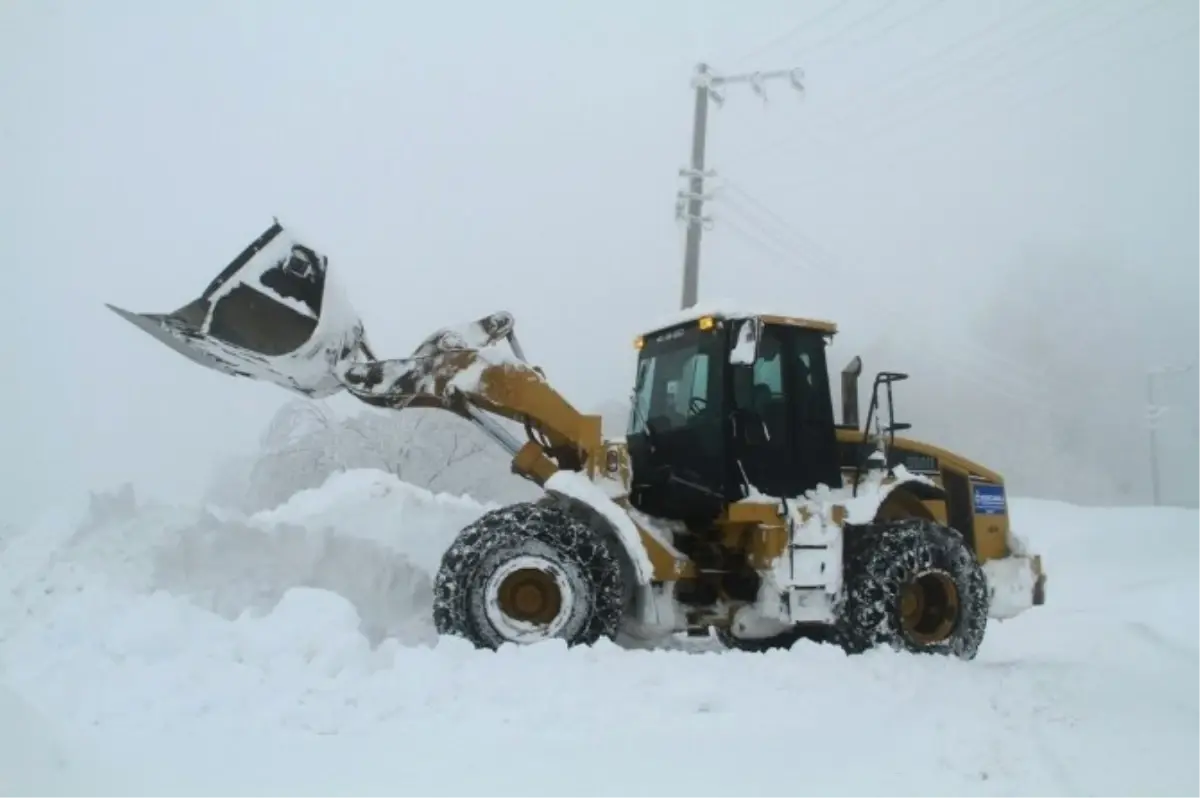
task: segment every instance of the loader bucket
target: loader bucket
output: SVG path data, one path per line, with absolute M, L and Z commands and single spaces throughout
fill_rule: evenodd
M 276 221 L 228 264 L 198 298 L 169 314 L 131 312 L 109 304 L 110 309 L 171 348 L 199 364 L 230 375 L 268 381 L 309 397 L 321 398 L 342 390 L 341 374 L 361 352 L 367 352 L 362 322 L 339 290 L 329 281 L 328 258 L 300 242 Z

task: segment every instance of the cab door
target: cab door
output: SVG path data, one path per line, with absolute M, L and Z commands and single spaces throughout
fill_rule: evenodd
M 762 325 L 753 362 L 733 364 L 731 387 L 734 423 L 734 469 L 740 482 L 748 481 L 755 490 L 765 495 L 788 497 L 797 495 L 798 482 L 792 442 L 793 422 L 787 387 L 787 341 L 784 328 L 774 325 Z
M 783 373 L 789 407 L 791 462 L 797 495 L 824 484 L 834 489 L 843 486 L 825 352 L 825 339 L 822 333 L 802 327 L 788 327 L 783 334 L 785 339 Z

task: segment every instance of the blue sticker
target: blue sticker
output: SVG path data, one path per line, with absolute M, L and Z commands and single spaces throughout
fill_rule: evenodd
M 974 510 L 977 515 L 1002 515 L 1006 513 L 1005 491 L 1003 485 L 977 484 L 974 487 Z

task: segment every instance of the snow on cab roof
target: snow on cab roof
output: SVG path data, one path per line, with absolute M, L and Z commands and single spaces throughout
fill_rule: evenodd
M 791 313 L 774 312 L 766 308 L 750 309 L 753 305 L 746 303 L 726 302 L 722 301 L 699 304 L 685 310 L 677 311 L 670 316 L 659 320 L 657 324 L 650 327 L 648 331 L 653 332 L 697 320 L 702 317 L 709 316 L 724 319 L 737 319 L 758 316 L 768 323 L 797 326 L 832 334 L 837 332 L 836 323 L 812 317 L 798 316 Z

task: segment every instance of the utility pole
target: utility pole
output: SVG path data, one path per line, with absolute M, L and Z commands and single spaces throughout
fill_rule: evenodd
M 1158 406 L 1155 399 L 1154 382 L 1155 377 L 1171 374 L 1180 374 L 1189 372 L 1194 368 L 1193 364 L 1182 366 L 1161 366 L 1147 371 L 1146 380 L 1147 413 L 1149 424 L 1149 434 L 1151 477 L 1153 505 L 1158 507 L 1161 503 L 1158 448 L 1157 433 L 1159 421 L 1167 410 L 1166 406 Z
M 696 304 L 698 295 L 700 246 L 703 227 L 708 220 L 703 215 L 705 177 L 714 177 L 716 172 L 705 172 L 705 153 L 708 109 L 710 97 L 720 107 L 724 98 L 718 89 L 729 84 L 749 83 L 754 91 L 765 99 L 764 83 L 769 80 L 787 77 L 795 90 L 804 93 L 802 70 L 792 69 L 745 73 L 734 75 L 720 75 L 713 73 L 707 64 L 699 63 L 692 80 L 695 96 L 691 159 L 689 168 L 680 170 L 680 176 L 688 178 L 688 189 L 679 193 L 676 207 L 678 216 L 685 219 L 687 227 L 683 274 L 682 302 L 681 308 L 686 310 Z

